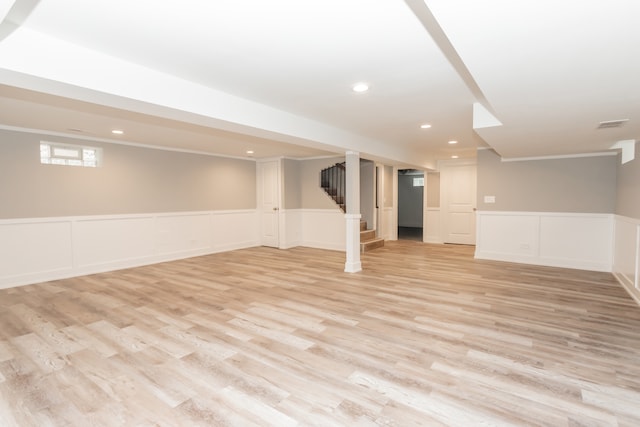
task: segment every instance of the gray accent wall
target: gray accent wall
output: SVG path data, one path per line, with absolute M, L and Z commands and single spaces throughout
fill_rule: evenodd
M 633 160 L 624 164 L 620 164 L 620 156 L 616 157 L 618 166 L 617 171 L 616 204 L 616 214 L 632 218 L 640 219 L 640 154 L 638 145 L 636 142 L 636 158 Z
M 298 160 L 290 159 L 283 159 L 283 171 L 284 187 L 283 196 L 285 209 L 299 209 L 302 207 L 301 194 L 300 163 Z
M 256 209 L 256 168 L 253 160 L 234 159 L 97 142 L 14 131 L 0 130 L 0 219 L 69 216 L 215 210 Z M 39 147 L 41 140 L 66 144 L 103 148 L 103 165 L 97 168 L 40 164 Z
M 616 208 L 616 156 L 604 156 L 519 161 L 503 162 L 498 154 L 491 150 L 479 150 L 477 158 L 477 206 L 479 210 L 496 211 L 564 212 L 581 213 L 614 213 Z M 495 196 L 495 203 L 484 203 L 484 196 Z

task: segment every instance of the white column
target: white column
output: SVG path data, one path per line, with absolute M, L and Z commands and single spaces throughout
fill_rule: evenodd
M 389 240 L 398 240 L 398 167 L 393 167 L 392 184 L 393 211 L 392 217 L 391 232 L 389 235 Z
M 345 272 L 354 273 L 362 270 L 360 255 L 360 221 L 361 217 L 360 208 L 360 162 L 359 153 L 348 151 L 346 154 L 346 210 L 345 218 L 346 222 L 346 253 Z

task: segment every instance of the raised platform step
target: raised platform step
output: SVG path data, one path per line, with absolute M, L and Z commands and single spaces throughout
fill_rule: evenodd
M 366 252 L 374 249 L 379 248 L 384 246 L 384 239 L 382 238 L 373 238 L 375 239 L 368 240 L 360 243 L 361 251 L 362 252 Z

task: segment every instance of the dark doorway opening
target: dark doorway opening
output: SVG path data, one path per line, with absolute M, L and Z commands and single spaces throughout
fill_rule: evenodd
M 406 169 L 398 171 L 398 239 L 403 240 L 408 240 L 423 241 L 423 222 L 424 200 L 424 172 L 411 169 Z

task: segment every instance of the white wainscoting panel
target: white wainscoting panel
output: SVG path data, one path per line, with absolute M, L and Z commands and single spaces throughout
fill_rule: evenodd
M 73 269 L 72 235 L 70 221 L 58 220 L 37 219 L 35 220 L 16 220 L 12 221 L 4 220 L 0 221 L 0 289 L 7 284 L 24 282 L 24 277 L 32 277 L 34 281 L 42 281 L 51 275 L 66 275 Z
M 443 240 L 441 234 L 441 215 L 440 208 L 426 208 L 425 213 L 425 221 L 423 241 L 429 243 L 435 243 L 442 244 Z
M 194 213 L 196 214 L 174 215 L 159 216 L 155 219 L 156 241 L 156 253 L 160 255 L 168 255 L 184 253 L 192 251 L 199 253 L 209 250 L 212 246 L 211 232 L 212 224 L 211 214 L 205 213 Z
M 613 272 L 618 281 L 623 285 L 636 301 L 640 305 L 640 219 L 636 219 L 620 216 L 615 216 L 615 242 L 614 253 Z
M 212 246 L 211 252 L 221 252 L 251 247 L 260 246 L 260 233 L 259 224 L 260 216 L 258 212 L 253 210 L 241 210 L 239 211 L 215 211 L 211 213 Z
M 280 210 L 280 249 L 287 249 L 302 245 L 302 227 L 303 215 L 301 210 L 298 209 Z
M 551 216 L 545 215 L 540 216 L 540 251 L 539 256 L 544 265 L 559 266 L 570 266 L 581 269 L 611 272 L 613 259 L 613 215 L 586 214 L 578 216 L 571 214 L 566 215 L 556 214 Z
M 383 210 L 383 229 L 384 235 L 380 237 L 382 237 L 386 240 L 392 240 L 396 239 L 396 233 L 393 233 L 395 229 L 397 233 L 397 226 L 394 222 L 394 207 L 384 207 Z
M 303 246 L 324 249 L 346 251 L 346 224 L 345 215 L 340 209 L 300 209 L 301 218 L 302 235 L 301 244 Z
M 613 251 L 613 215 L 605 214 L 527 212 L 507 212 L 477 211 L 477 235 L 476 258 L 487 259 L 599 271 L 612 271 Z
M 259 245 L 258 216 L 255 210 L 221 211 L 70 217 L 30 219 L 0 220 L 0 288 L 4 288 L 136 266 Z
M 148 216 L 122 217 L 114 216 L 110 217 L 79 219 L 71 222 L 73 227 L 73 238 L 74 267 L 83 272 L 87 272 L 115 268 L 119 268 L 120 264 L 126 265 L 130 262 L 138 262 L 143 263 L 155 254 L 154 247 L 155 247 L 154 216 Z

